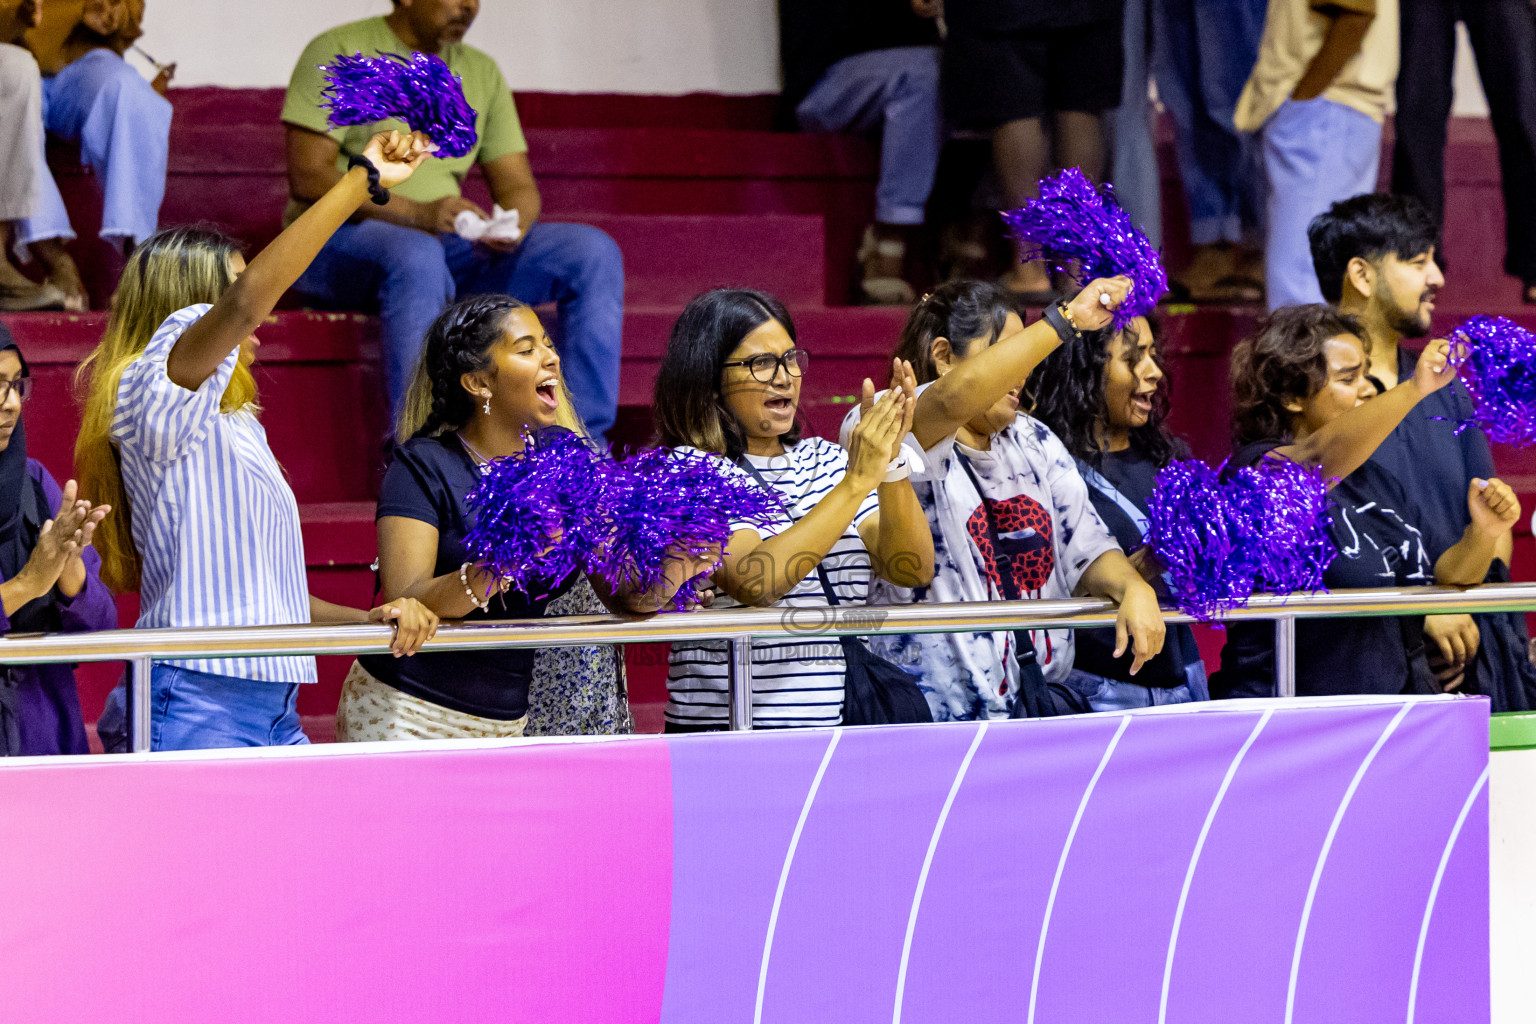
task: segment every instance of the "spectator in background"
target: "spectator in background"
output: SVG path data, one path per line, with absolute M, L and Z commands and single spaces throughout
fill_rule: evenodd
M 1398 67 L 1398 0 L 1270 0 L 1259 57 L 1239 100 L 1235 123 L 1240 130 L 1259 133 L 1268 185 L 1268 216 L 1266 254 L 1266 297 L 1269 308 L 1322 301 L 1307 241 L 1308 224 L 1335 201 L 1376 189 L 1382 126 Z
M 101 236 L 129 249 L 155 232 L 165 188 L 172 107 L 163 95 L 172 69 L 164 68 L 152 87 L 122 56 L 140 35 L 145 0 L 87 0 L 77 21 L 69 27 L 58 52 L 35 50 L 44 72 L 56 72 L 43 79 L 42 118 L 49 133 L 79 146 L 81 155 L 104 191 Z M 48 282 L 64 293 L 66 309 L 88 309 L 88 300 L 78 270 L 62 244 L 76 236 L 61 197 L 38 150 L 38 202 L 20 228 L 17 241 L 34 253 L 47 270 Z
M 62 490 L 41 463 L 28 457 L 22 412 L 32 382 L 26 362 L 6 327 L 0 323 L 0 632 L 75 632 L 111 629 L 116 625 L 116 608 L 110 593 L 99 577 L 100 558 L 90 545 L 96 526 L 111 510 L 79 498 L 76 485 L 71 479 Z M 89 753 L 72 665 L 7 665 L 0 677 L 0 754 L 19 755 Z
M 1179 166 L 1190 211 L 1191 261 L 1174 279 L 1194 302 L 1257 302 L 1263 298 L 1262 235 L 1264 197 L 1263 174 L 1254 140 L 1238 131 L 1233 120 L 1240 95 L 1256 61 L 1265 19 L 1265 0 L 1152 0 L 1153 72 L 1160 99 L 1173 123 Z
M 291 222 L 342 177 L 349 158 L 360 153 L 374 133 L 398 121 L 331 130 L 320 99 L 326 81 L 319 67 L 339 54 L 434 53 L 463 79 L 466 97 L 477 113 L 478 146 L 466 157 L 432 160 L 391 196 L 388 205 L 366 204 L 359 218 L 339 228 L 295 288 L 322 305 L 377 310 L 383 321 L 384 370 L 393 418 L 398 418 L 408 383 L 428 329 L 440 311 L 458 296 L 500 292 L 530 304 L 557 303 L 561 356 L 577 412 L 595 437 L 601 438 L 616 420 L 624 280 L 621 254 L 612 239 L 594 227 L 540 221 L 541 202 L 513 98 L 499 69 L 487 54 L 461 43 L 479 10 L 479 0 L 395 0 L 393 13 L 346 24 L 322 33 L 308 44 L 295 67 L 281 116 L 287 128 L 287 163 L 291 198 L 283 222 Z M 482 169 L 496 205 L 519 213 L 520 238 L 472 242 L 456 234 L 455 219 L 463 211 L 489 216 L 460 192 L 463 179 L 476 164 Z
M 1446 125 L 1453 101 L 1452 79 L 1456 48 L 1455 26 L 1458 20 L 1465 22 L 1489 108 L 1498 148 L 1505 209 L 1506 251 L 1504 270 L 1522 280 L 1524 302 L 1536 304 L 1536 9 L 1529 0 L 1402 0 L 1401 44 L 1404 64 L 1397 80 L 1392 192 L 1416 197 L 1425 204 L 1437 226 L 1444 222 Z
M 1005 205 L 1011 209 L 1038 195 L 1038 183 L 1053 167 L 1078 167 L 1094 181 L 1103 180 L 1105 155 L 1101 114 L 1121 104 L 1123 0 L 1079 0 L 1051 3 L 1041 0 L 949 0 L 944 9 L 948 31 L 944 46 L 943 93 L 946 118 L 957 128 L 991 131 L 994 165 Z M 1044 263 L 1015 264 L 1000 282 L 1030 304 L 1045 304 L 1055 297 Z
M 939 48 L 931 12 L 919 15 L 918 9 L 936 5 L 936 0 L 779 0 L 779 20 L 784 82 L 783 105 L 803 131 L 877 133 L 881 135 L 880 177 L 876 192 L 875 222 L 867 227 L 859 251 L 861 300 L 875 304 L 910 304 L 916 296 L 904 273 L 908 228 L 922 225 L 943 142 L 939 95 Z
M 1384 392 L 1411 376 L 1416 354 L 1400 345 L 1405 338 L 1428 338 L 1436 294 L 1445 281 L 1435 261 L 1438 231 L 1423 205 L 1411 198 L 1368 193 L 1335 204 L 1311 223 L 1309 237 L 1318 285 L 1329 301 L 1359 319 L 1373 389 Z M 1463 538 L 1472 520 L 1465 500 L 1470 481 L 1495 476 L 1492 454 L 1484 431 L 1471 424 L 1473 404 L 1465 386 L 1459 382 L 1422 401 L 1375 451 L 1370 464 L 1399 482 L 1414 504 L 1414 521 L 1433 560 Z M 1536 674 L 1525 655 L 1528 637 L 1523 614 L 1433 615 L 1424 622 L 1431 664 L 1445 688 L 1491 696 L 1496 711 L 1536 708 Z M 1508 581 L 1513 542 L 1507 533 L 1499 542 L 1488 581 Z
M 1162 248 L 1161 181 L 1154 140 L 1156 111 L 1151 99 L 1149 85 L 1153 34 L 1148 0 L 1125 0 L 1123 35 L 1124 65 L 1120 106 L 1105 120 L 1111 151 L 1111 176 L 1117 200 L 1156 248 Z
M 54 186 L 42 157 L 44 147 L 41 105 L 42 88 L 37 62 L 22 45 L 24 33 L 41 23 L 41 0 L 0 0 L 0 310 L 12 312 L 63 307 L 66 296 L 55 286 L 31 282 L 11 264 L 9 254 L 20 223 L 35 210 L 42 187 Z M 48 177 L 45 186 L 39 176 Z

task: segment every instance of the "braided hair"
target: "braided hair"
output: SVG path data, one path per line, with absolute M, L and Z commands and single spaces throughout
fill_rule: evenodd
M 994 283 L 972 280 L 958 280 L 941 285 L 920 300 L 910 313 L 894 354 L 898 358 L 911 363 L 918 385 L 930 382 L 940 377 L 932 352 L 934 340 L 942 337 L 948 340 L 951 352 L 957 357 L 964 357 L 975 340 L 987 336 L 990 344 L 996 342 L 1006 327 L 1008 315 L 1020 312 L 1012 293 Z
M 1097 467 L 1102 460 L 1102 432 L 1109 425 L 1104 388 L 1114 330 L 1084 331 L 1081 343 L 1061 346 L 1040 363 L 1027 384 L 1032 396 L 1031 416 L 1049 426 L 1076 459 Z M 1152 316 L 1146 319 L 1152 334 L 1154 359 L 1164 374 L 1164 385 L 1153 394 L 1151 413 L 1146 424 L 1129 431 L 1131 449 L 1161 468 L 1175 458 L 1185 457 L 1185 449 L 1165 425 L 1169 410 L 1167 371 L 1160 348 L 1160 323 Z M 1127 350 L 1134 351 L 1140 341 L 1128 326 L 1125 334 Z
M 430 326 L 395 432 L 399 442 L 415 437 L 425 437 L 464 427 L 473 416 L 475 401 L 461 381 L 464 374 L 488 370 L 492 364 L 490 349 L 502 338 L 508 317 L 516 310 L 528 309 L 527 304 L 505 295 L 492 294 L 475 296 L 448 306 Z

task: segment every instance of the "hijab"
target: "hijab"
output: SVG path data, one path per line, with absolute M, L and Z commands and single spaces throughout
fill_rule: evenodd
M 49 511 L 41 486 L 30 474 L 29 469 L 23 416 L 19 415 L 7 447 L 0 454 L 0 578 L 12 580 L 28 561 Z M 50 596 L 29 603 L 11 617 L 12 632 L 29 632 L 58 629 L 59 614 Z M 29 368 L 24 356 L 8 330 L 0 323 L 0 351 L 13 350 L 21 362 L 23 376 L 29 376 Z

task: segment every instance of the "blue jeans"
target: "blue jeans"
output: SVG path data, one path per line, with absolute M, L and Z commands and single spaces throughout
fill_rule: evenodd
M 923 223 L 926 205 L 934 181 L 943 140 L 939 92 L 940 52 L 937 47 L 913 46 L 875 50 L 849 56 L 832 65 L 795 110 L 802 130 L 816 132 L 881 132 L 881 162 L 876 194 L 876 220 L 885 224 L 914 225 Z
M 1210 700 L 1203 662 L 1194 661 L 1184 667 L 1188 681 L 1185 685 L 1168 688 L 1147 687 L 1133 682 L 1115 680 L 1074 669 L 1065 683 L 1082 695 L 1094 712 L 1115 711 Z
M 151 749 L 156 750 L 178 750 L 307 744 L 296 709 L 298 684 L 269 683 L 210 674 L 157 663 L 151 671 Z
M 42 78 L 44 124 L 50 133 L 79 144 L 83 161 L 91 167 L 103 190 L 102 237 L 139 242 L 155 232 L 165 188 L 172 106 L 135 70 L 111 50 L 93 49 L 65 67 L 56 76 Z M 23 244 L 47 239 L 76 237 L 59 192 L 43 161 L 38 177 L 39 193 L 33 214 L 20 224 L 19 239 Z
M 398 415 L 428 330 L 436 316 L 456 298 L 488 293 L 504 293 L 531 305 L 556 303 L 562 371 L 578 412 L 594 436 L 601 437 L 613 426 L 617 408 L 623 314 L 624 270 L 619 247 L 607 234 L 589 225 L 537 222 L 512 253 L 498 253 L 450 234 L 441 236 L 372 219 L 340 227 L 296 284 L 296 289 L 317 305 L 375 311 L 382 318 L 384 374 L 392 415 Z
M 1148 90 L 1150 35 L 1149 31 L 1148 0 L 1126 0 L 1124 10 L 1124 66 L 1120 108 L 1106 115 L 1106 124 L 1112 138 L 1113 163 L 1111 176 L 1117 200 L 1146 235 L 1154 247 L 1162 247 L 1161 184 L 1153 135 L 1153 110 Z
M 1334 202 L 1377 189 L 1382 126 L 1371 117 L 1350 107 L 1321 97 L 1307 101 L 1287 100 L 1260 130 L 1269 192 L 1268 240 L 1266 247 L 1267 302 L 1271 310 L 1288 305 L 1324 302 L 1312 261 L 1308 228 L 1313 218 L 1327 210 Z
M 1190 208 L 1192 242 L 1203 245 L 1221 241 L 1257 243 L 1264 211 L 1262 174 L 1256 148 L 1249 137 L 1235 129 L 1233 112 L 1257 59 L 1267 5 L 1266 0 L 1153 0 L 1153 72 L 1160 98 L 1174 123 L 1180 169 Z

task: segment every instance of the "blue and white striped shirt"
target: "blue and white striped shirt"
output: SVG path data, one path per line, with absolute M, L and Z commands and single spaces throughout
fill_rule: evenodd
M 256 416 L 248 408 L 224 414 L 219 405 L 237 364 L 240 349 L 233 350 L 196 392 L 177 386 L 167 375 L 167 358 L 180 335 L 212 307 L 201 303 L 171 314 L 156 332 L 143 354 L 125 369 L 120 380 L 111 436 L 120 451 L 123 480 L 131 508 L 133 538 L 142 562 L 140 627 L 250 626 L 309 623 L 309 601 L 298 506 Z M 189 669 L 239 678 L 282 683 L 315 682 L 316 668 L 313 657 L 267 657 L 174 662 Z

